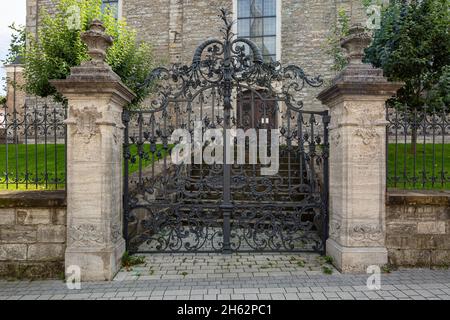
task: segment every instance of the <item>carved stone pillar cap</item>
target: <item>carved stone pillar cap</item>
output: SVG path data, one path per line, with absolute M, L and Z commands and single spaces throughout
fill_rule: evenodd
M 106 50 L 112 45 L 113 41 L 112 37 L 105 33 L 105 28 L 102 22 L 98 20 L 93 20 L 89 30 L 81 34 L 81 38 L 83 42 L 87 45 L 88 49 L 88 53 L 91 58 L 93 63 L 105 63 L 106 57 Z
M 350 64 L 361 64 L 364 56 L 364 49 L 368 47 L 371 42 L 371 38 L 369 34 L 366 33 L 362 25 L 358 24 L 354 24 L 349 30 L 349 35 L 341 40 L 341 45 L 347 52 L 347 57 Z

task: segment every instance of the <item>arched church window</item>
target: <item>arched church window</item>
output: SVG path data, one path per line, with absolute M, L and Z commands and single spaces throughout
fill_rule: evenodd
M 237 36 L 243 38 L 247 38 L 256 43 L 261 50 L 266 61 L 274 61 L 278 58 L 276 57 L 277 49 L 277 0 L 237 0 Z

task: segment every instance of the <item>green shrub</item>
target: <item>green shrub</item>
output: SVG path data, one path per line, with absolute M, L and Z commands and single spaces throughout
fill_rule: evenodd
M 49 13 L 45 8 L 40 11 L 40 22 L 37 39 L 27 35 L 28 43 L 25 53 L 25 75 L 27 82 L 26 89 L 28 93 L 43 97 L 52 96 L 59 101 L 63 99 L 48 81 L 52 79 L 64 79 L 69 75 L 71 67 L 76 66 L 89 59 L 86 46 L 81 40 L 80 35 L 89 29 L 91 22 L 95 19 L 100 19 L 104 24 L 107 34 L 113 37 L 114 43 L 107 52 L 107 62 L 123 81 L 137 96 L 132 105 L 138 104 L 149 94 L 150 90 L 139 86 L 154 67 L 152 49 L 150 44 L 143 42 L 138 42 L 136 31 L 128 27 L 125 20 L 116 20 L 114 11 L 108 7 L 102 12 L 102 0 L 59 0 L 55 7 L 55 13 Z
M 127 271 L 131 271 L 133 266 L 135 266 L 145 264 L 145 257 L 143 256 L 137 256 L 131 255 L 127 252 L 126 251 L 123 255 L 121 261 L 123 269 L 124 267 Z

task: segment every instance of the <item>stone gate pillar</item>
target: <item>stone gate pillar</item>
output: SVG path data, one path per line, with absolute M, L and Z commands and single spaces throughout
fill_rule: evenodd
M 395 93 L 402 84 L 389 82 L 382 76 L 382 71 L 362 62 L 364 48 L 372 41 L 361 26 L 353 26 L 350 31 L 350 35 L 341 41 L 341 45 L 348 53 L 349 64 L 341 73 L 337 75 L 330 86 L 319 94 L 318 99 L 328 106 L 331 112 L 330 135 L 330 203 L 329 236 L 327 243 L 327 254 L 332 256 L 336 267 L 343 272 L 365 272 L 368 265 L 382 266 L 388 262 L 385 244 L 385 224 L 386 156 L 385 152 L 386 132 L 385 101 Z
M 70 76 L 65 80 L 56 80 L 51 82 L 68 101 L 67 138 L 67 247 L 65 255 L 66 273 L 69 266 L 80 266 L 82 281 L 94 281 L 111 280 L 120 267 L 120 260 L 125 250 L 125 242 L 122 236 L 122 190 L 123 186 L 122 165 L 123 126 L 121 116 L 123 108 L 134 98 L 134 94 L 121 82 L 119 77 L 105 62 L 105 51 L 112 43 L 112 38 L 104 34 L 105 29 L 100 21 L 93 21 L 90 30 L 82 34 L 82 39 L 87 45 L 92 60 L 72 68 Z

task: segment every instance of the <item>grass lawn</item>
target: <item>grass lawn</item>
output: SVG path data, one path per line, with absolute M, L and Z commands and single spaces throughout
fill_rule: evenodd
M 444 144 L 444 146 L 437 144 L 433 148 L 433 144 L 426 144 L 424 149 L 424 144 L 417 144 L 415 163 L 414 162 L 414 155 L 411 151 L 411 144 L 397 144 L 390 144 L 388 148 L 388 188 L 405 189 L 449 190 L 450 190 L 450 144 Z M 444 171 L 444 176 L 447 182 L 442 185 L 441 180 L 441 172 Z M 425 179 L 422 179 L 424 164 L 425 162 Z M 431 183 L 433 175 L 436 179 L 434 185 Z M 395 186 L 395 177 L 397 177 L 397 183 Z M 414 177 L 416 177 L 416 183 L 414 183 Z M 395 157 L 396 151 L 397 148 L 397 157 Z M 425 180 L 425 185 L 421 182 Z M 423 156 L 425 150 L 425 159 Z M 406 169 L 406 176 L 404 173 Z
M 149 166 L 155 161 L 162 159 L 167 156 L 169 152 L 163 149 L 163 145 L 159 144 L 156 147 L 158 148 L 154 154 L 154 158 L 152 152 L 150 152 L 150 145 L 146 143 L 143 147 L 142 168 Z M 129 162 L 129 174 L 139 171 L 139 160 L 137 146 L 135 145 L 130 145 L 130 150 L 131 158 Z M 174 145 L 169 145 L 169 151 L 173 146 Z
M 15 145 L 10 144 L 7 149 L 5 144 L 0 144 L 0 190 L 42 190 L 47 189 L 52 190 L 65 188 L 65 144 L 48 144 L 46 150 L 44 145 L 17 145 L 17 150 Z M 130 160 L 129 167 L 129 173 L 136 172 L 139 167 L 137 147 L 131 144 L 130 149 L 132 159 L 136 159 L 135 163 Z M 150 166 L 153 162 L 153 157 L 150 151 L 150 145 L 144 145 L 144 154 L 142 163 L 143 167 Z M 157 145 L 157 151 L 154 158 L 156 160 L 167 156 L 168 152 L 164 150 L 162 145 Z M 6 171 L 8 171 L 8 186 L 6 183 Z M 18 182 L 16 185 L 16 171 L 18 174 Z M 28 185 L 25 183 L 27 175 Z M 38 178 L 36 183 L 36 176 Z
M 65 173 L 65 145 L 58 144 L 37 145 L 32 144 L 27 146 L 23 144 L 18 145 L 10 144 L 7 146 L 1 143 L 0 148 L 0 190 L 52 189 L 64 189 Z M 8 172 L 8 186 L 6 183 L 6 172 Z M 25 183 L 28 179 L 28 185 Z
M 8 145 L 8 166 L 9 186 L 7 187 L 5 179 L 6 165 L 6 145 L 2 144 L 0 148 L 0 190 L 7 190 L 64 189 L 65 173 L 65 146 L 61 144 L 55 145 L 48 145 L 45 153 L 45 145 L 28 145 L 27 150 L 25 145 L 17 145 L 17 158 L 15 145 Z M 444 156 L 444 174 L 448 181 L 450 174 L 450 144 L 446 144 L 443 151 L 441 145 L 436 145 L 434 152 L 431 144 L 425 145 L 425 161 L 426 175 L 428 182 L 422 185 L 423 157 L 423 144 L 417 144 L 415 171 L 414 166 L 414 157 L 412 153 L 410 144 L 406 144 L 406 153 L 404 144 L 397 144 L 397 158 L 395 158 L 396 145 L 390 144 L 388 150 L 388 187 L 400 189 L 419 189 L 450 190 L 450 182 L 441 185 L 440 178 L 442 167 L 442 156 Z M 138 171 L 139 165 L 136 145 L 130 145 L 130 152 L 132 157 L 129 163 L 129 174 Z M 142 161 L 143 169 L 153 163 L 153 156 L 150 150 L 150 145 L 146 144 L 144 148 L 144 154 Z M 155 160 L 163 158 L 168 154 L 161 145 L 157 145 L 157 151 L 154 156 Z M 433 187 L 430 179 L 434 175 L 437 179 Z M 18 171 L 19 184 L 15 185 L 16 173 Z M 28 187 L 25 181 L 25 176 L 28 171 Z M 415 175 L 417 179 L 416 185 L 412 182 Z M 404 178 L 404 169 L 406 165 L 406 181 Z M 433 173 L 433 156 L 435 160 L 434 171 Z M 397 184 L 395 185 L 395 176 L 397 176 Z M 37 175 L 38 183 L 34 182 Z M 398 166 L 395 172 L 395 162 Z M 46 177 L 48 183 L 45 185 Z

